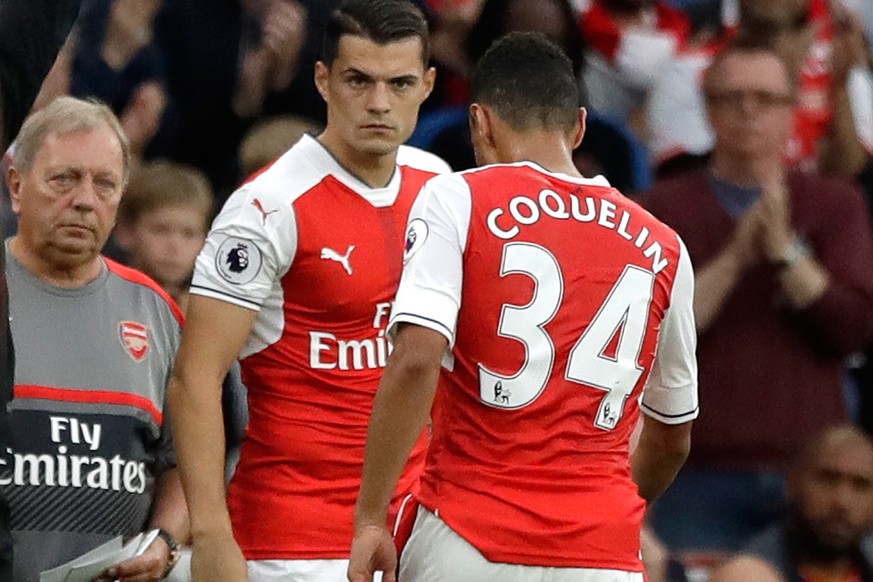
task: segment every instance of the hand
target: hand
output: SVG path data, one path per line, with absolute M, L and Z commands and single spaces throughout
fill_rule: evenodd
M 862 24 L 857 14 L 832 2 L 832 12 L 835 28 L 833 39 L 832 58 L 831 68 L 834 79 L 834 85 L 844 85 L 847 79 L 850 70 L 855 66 L 868 64 L 868 56 Z
M 358 529 L 355 533 L 352 544 L 349 562 L 348 576 L 349 582 L 372 582 L 374 572 L 383 571 L 383 582 L 396 582 L 397 554 L 393 538 L 385 526 L 368 525 Z
M 170 549 L 164 540 L 158 537 L 151 544 L 140 556 L 127 560 L 107 569 L 95 582 L 112 582 L 118 580 L 122 582 L 144 582 L 161 580 L 169 562 L 170 556 Z
M 123 69 L 130 61 L 138 51 L 151 42 L 153 29 L 152 24 L 160 5 L 160 0 L 113 0 L 110 12 L 110 16 L 102 47 L 101 52 L 108 65 L 117 70 Z
M 755 264 L 759 259 L 762 253 L 761 238 L 763 223 L 760 200 L 743 214 L 737 222 L 728 249 L 736 258 L 740 266 L 744 268 Z
M 246 560 L 231 533 L 224 534 L 195 536 L 192 548 L 192 556 L 191 569 L 193 582 L 247 582 L 248 578 Z
M 143 84 L 136 88 L 127 106 L 123 112 L 120 121 L 129 139 L 132 152 L 139 154 L 143 151 L 159 129 L 166 105 L 166 95 L 163 88 L 159 83 L 152 81 Z
M 770 261 L 777 261 L 782 258 L 794 242 L 796 235 L 792 229 L 790 218 L 790 201 L 787 186 L 781 176 L 762 181 L 761 185 L 763 189 L 760 200 L 762 225 L 762 241 L 764 256 Z
M 274 91 L 282 90 L 290 83 L 294 76 L 299 55 L 305 41 L 307 28 L 307 10 L 295 0 L 276 0 L 271 5 L 266 14 L 262 23 L 263 40 L 262 45 L 271 57 L 272 65 L 272 75 L 269 88 Z

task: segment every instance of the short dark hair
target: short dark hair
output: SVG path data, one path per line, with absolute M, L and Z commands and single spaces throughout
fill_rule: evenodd
M 422 46 L 422 63 L 427 64 L 429 57 L 429 37 L 427 20 L 421 10 L 409 0 L 345 0 L 331 14 L 326 25 L 322 55 L 322 61 L 328 65 L 332 64 L 336 58 L 341 37 L 347 35 L 360 36 L 381 45 L 416 37 L 420 39 Z
M 537 127 L 553 130 L 557 129 L 571 131 L 575 128 L 581 103 L 580 89 L 569 58 L 560 48 L 540 33 L 524 32 L 514 32 L 497 39 L 477 63 L 473 76 L 470 96 L 472 102 L 486 105 L 491 108 L 516 131 L 522 131 Z

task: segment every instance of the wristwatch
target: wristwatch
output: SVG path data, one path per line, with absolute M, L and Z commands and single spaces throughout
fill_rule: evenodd
M 804 258 L 808 257 L 812 254 L 809 245 L 801 238 L 796 236 L 789 247 L 786 250 L 781 257 L 774 261 L 774 266 L 781 271 L 794 265 Z
M 167 545 L 169 549 L 169 555 L 167 565 L 161 576 L 161 579 L 166 578 L 181 556 L 181 549 L 179 545 L 170 533 L 161 527 L 158 531 L 158 535 Z

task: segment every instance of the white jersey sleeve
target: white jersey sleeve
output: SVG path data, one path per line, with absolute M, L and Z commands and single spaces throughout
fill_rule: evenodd
M 457 318 L 461 303 L 463 276 L 463 259 L 470 222 L 471 202 L 469 186 L 460 174 L 448 174 L 433 178 L 425 184 L 411 208 L 406 233 L 406 244 L 403 273 L 392 311 L 388 334 L 394 335 L 398 323 L 410 323 L 429 328 L 444 335 L 452 346 L 454 342 Z
M 661 326 L 656 357 L 642 397 L 641 409 L 646 415 L 666 424 L 679 424 L 695 419 L 699 412 L 696 349 L 696 329 L 693 311 L 694 277 L 691 263 L 684 243 L 680 240 L 680 255 L 671 295 L 671 302 Z
M 214 298 L 257 311 L 272 294 L 280 279 L 289 269 L 296 251 L 297 241 L 296 221 L 292 204 L 279 188 L 271 187 L 271 179 L 262 177 L 236 191 L 229 199 L 213 224 L 204 246 L 196 261 L 190 293 Z

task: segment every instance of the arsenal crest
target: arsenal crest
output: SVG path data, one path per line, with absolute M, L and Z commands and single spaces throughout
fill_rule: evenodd
M 148 330 L 146 326 L 136 322 L 126 321 L 119 322 L 119 338 L 122 345 L 131 357 L 137 362 L 141 362 L 147 355 L 150 349 L 150 344 Z

